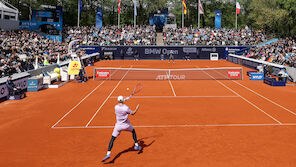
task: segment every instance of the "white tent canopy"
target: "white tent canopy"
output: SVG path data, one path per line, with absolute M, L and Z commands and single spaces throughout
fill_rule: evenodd
M 15 18 L 13 19 L 17 20 L 18 18 L 18 13 L 19 13 L 18 9 L 15 8 L 11 5 L 7 3 L 7 5 L 3 3 L 5 2 L 1 1 L 0 2 L 0 11 L 1 17 L 0 19 L 4 19 L 6 17 L 4 17 L 5 15 L 10 16 L 14 16 Z M 9 5 L 10 5 L 10 7 L 6 6 Z

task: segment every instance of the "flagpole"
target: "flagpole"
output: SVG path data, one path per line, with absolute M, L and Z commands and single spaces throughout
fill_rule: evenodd
M 134 27 L 136 27 L 136 15 L 134 13 Z
M 136 4 L 135 1 L 137 0 L 134 0 L 134 29 L 136 26 Z
M 182 4 L 183 7 L 181 8 L 183 8 L 182 13 L 182 28 L 184 28 L 184 5 Z
M 118 11 L 118 28 L 120 25 L 120 13 Z
M 80 16 L 80 12 L 79 9 L 80 11 L 80 6 L 79 1 L 81 0 L 78 0 L 78 18 L 77 25 L 79 28 Z
M 235 11 L 236 15 L 235 27 L 237 30 L 237 11 Z M 236 8 L 236 10 L 237 10 L 237 9 Z
M 198 3 L 198 29 L 200 29 L 200 8 Z
M 237 8 L 238 8 L 237 3 L 238 3 L 237 0 L 235 2 L 235 7 L 236 5 L 235 10 L 236 15 L 235 26 L 236 31 L 237 29 L 237 13 L 238 15 Z

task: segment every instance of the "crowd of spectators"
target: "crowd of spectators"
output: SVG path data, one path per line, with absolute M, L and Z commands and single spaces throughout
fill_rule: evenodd
M 238 30 L 230 29 L 215 29 L 207 28 L 195 29 L 190 27 L 188 28 L 170 28 L 164 29 L 163 34 L 163 41 L 165 45 L 208 45 L 213 46 L 226 45 L 241 46 L 256 45 L 261 43 L 266 40 L 266 35 L 261 31 L 252 31 L 247 27 L 243 29 Z
M 156 31 L 154 27 L 150 26 L 142 26 L 135 28 L 131 26 L 124 26 L 120 27 L 116 26 L 107 26 L 103 27 L 100 30 L 94 27 L 85 27 L 81 26 L 83 27 L 66 27 L 65 30 L 65 34 L 67 41 L 70 41 L 74 39 L 80 39 L 83 45 L 98 45 L 102 46 L 119 45 L 156 45 Z
M 101 46 L 116 45 L 156 45 L 156 32 L 154 27 L 150 26 L 142 26 L 135 28 L 128 26 L 119 27 L 115 26 L 108 26 L 104 27 L 100 30 L 93 27 L 80 27 L 64 27 L 64 42 L 53 41 L 39 35 L 36 32 L 23 30 L 5 32 L 0 30 L 0 77 L 12 75 L 12 74 L 34 69 L 35 61 L 37 58 L 39 65 L 46 65 L 57 62 L 58 54 L 61 61 L 69 59 L 68 50 L 68 45 L 70 41 L 79 40 L 75 45 L 97 45 Z M 190 28 L 178 29 L 164 29 L 163 38 L 165 45 L 208 45 L 212 46 L 221 45 L 235 45 L 239 46 L 246 45 L 250 45 L 255 46 L 267 40 L 266 35 L 261 31 L 252 31 L 248 27 L 240 30 L 224 29 L 219 30 L 207 28 L 197 29 Z M 252 47 L 249 52 L 244 55 L 248 57 L 285 65 L 296 67 L 296 40 L 292 38 L 288 38 L 284 39 L 281 39 L 276 42 L 260 47 Z
M 62 60 L 67 58 L 67 45 L 61 42 L 53 41 L 39 35 L 35 32 L 23 30 L 19 30 L 17 31 L 7 31 L 9 32 L 0 31 L 0 78 L 4 76 L 8 76 L 13 74 L 22 72 L 34 69 L 35 61 L 37 56 L 38 60 L 38 65 L 46 65 L 52 63 L 56 63 L 58 55 L 59 53 Z
M 6 76 L 34 69 L 35 62 L 37 57 L 38 63 L 37 61 L 38 66 L 47 65 L 57 62 L 58 55 L 60 55 L 60 59 L 61 61 L 69 59 L 68 50 L 68 45 L 70 41 L 79 39 L 78 40 L 75 45 L 98 45 L 102 46 L 107 45 L 156 45 L 156 32 L 154 27 L 150 26 L 141 26 L 137 28 L 130 26 L 116 27 L 118 26 L 108 26 L 104 27 L 100 30 L 93 27 L 80 27 L 65 27 L 63 36 L 65 37 L 63 42 L 54 41 L 44 37 L 33 31 L 22 30 L 12 31 L 0 31 L 0 78 Z
M 283 39 L 279 39 L 279 40 L 268 45 L 266 45 L 259 47 L 255 47 L 251 48 L 249 52 L 244 55 L 247 57 L 265 61 L 287 66 L 296 67 L 296 40 L 292 38 L 287 38 Z

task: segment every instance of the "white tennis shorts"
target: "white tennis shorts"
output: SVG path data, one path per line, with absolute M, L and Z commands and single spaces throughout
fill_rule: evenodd
M 117 124 L 116 122 L 114 129 L 113 130 L 112 136 L 116 137 L 120 135 L 121 131 L 128 131 L 132 132 L 134 128 L 133 127 L 130 123 Z

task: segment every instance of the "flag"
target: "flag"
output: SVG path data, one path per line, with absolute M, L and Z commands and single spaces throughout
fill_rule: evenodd
M 185 16 L 187 13 L 187 7 L 185 1 L 186 0 L 183 0 L 184 12 Z
M 79 5 L 79 15 L 81 13 L 82 9 L 83 5 L 82 7 L 82 1 L 80 0 L 78 1 Z
M 199 1 L 199 5 L 198 3 L 199 7 L 199 14 L 204 14 L 204 11 L 200 0 Z
M 136 4 L 136 0 L 132 0 L 134 1 L 134 15 L 137 16 L 137 9 Z
M 102 28 L 103 20 L 103 12 L 102 8 L 97 8 L 96 15 L 96 28 L 101 29 Z M 96 34 L 94 34 L 92 35 L 97 37 L 99 35 Z
M 240 7 L 241 9 L 240 5 L 238 1 L 236 1 L 236 13 L 239 14 L 240 12 Z
M 221 10 L 215 10 L 215 28 L 217 29 L 221 29 L 221 14 L 222 16 Z M 214 34 L 213 35 L 214 37 Z
M 121 8 L 121 0 L 119 0 L 118 5 L 118 14 L 120 14 Z

